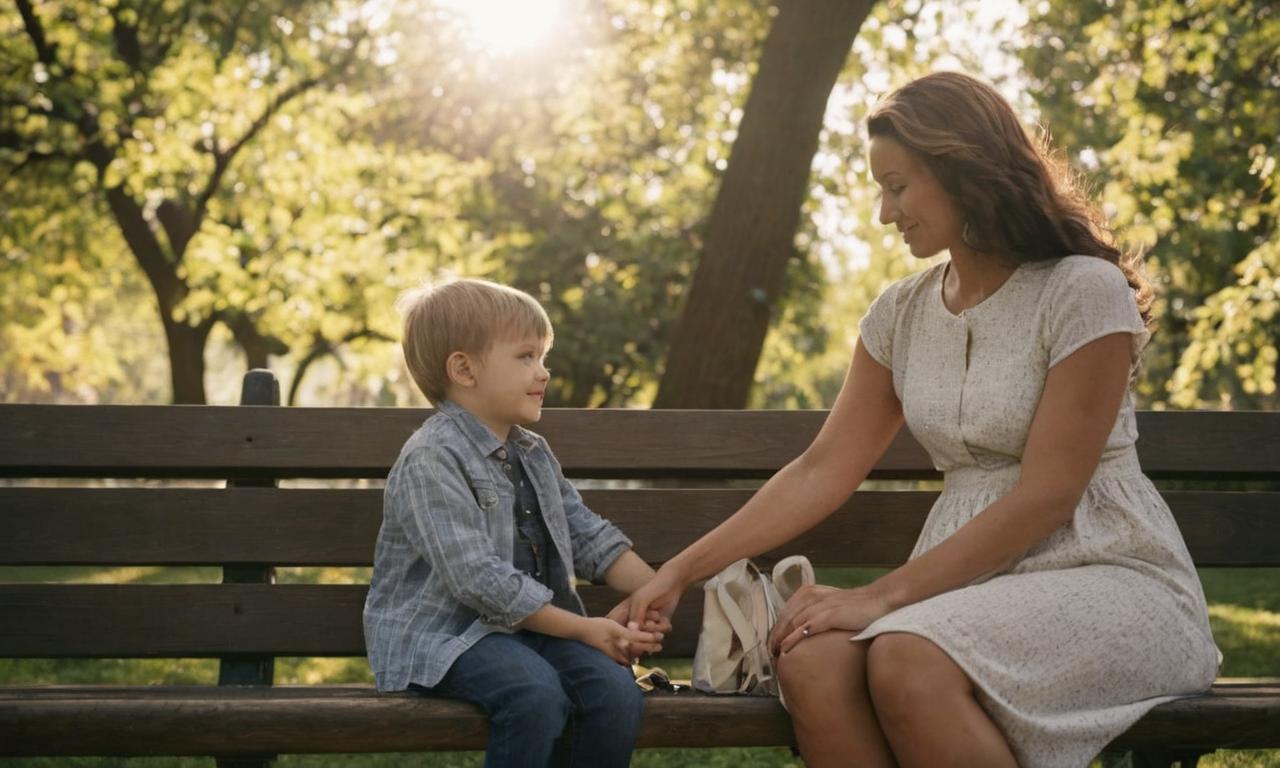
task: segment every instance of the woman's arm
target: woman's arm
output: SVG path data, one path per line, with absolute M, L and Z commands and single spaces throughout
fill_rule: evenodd
M 820 432 L 806 451 L 773 476 L 739 511 L 663 565 L 654 580 L 639 589 L 609 614 L 618 620 L 639 622 L 651 604 L 670 614 L 686 586 L 711 575 L 737 559 L 754 556 L 786 543 L 829 516 L 861 483 L 892 440 L 902 422 L 901 406 L 893 389 L 891 372 L 874 360 L 859 341 L 843 387 Z
M 1050 370 L 1028 435 L 1019 482 L 1014 489 L 976 516 L 945 541 L 863 589 L 821 593 L 811 590 L 787 606 L 773 633 L 773 647 L 784 652 L 801 639 L 804 627 L 812 633 L 834 628 L 858 631 L 885 613 L 965 585 L 982 576 L 1008 569 L 1027 551 L 1071 519 L 1075 509 L 1094 472 L 1114 424 L 1128 384 L 1131 338 L 1129 333 L 1115 333 L 1086 344 Z
M 650 581 L 655 575 L 654 570 L 632 550 L 628 549 L 609 566 L 605 574 L 606 584 L 619 592 L 629 595 Z M 666 633 L 670 632 L 672 627 L 669 618 L 657 610 L 647 611 L 645 621 L 638 626 L 628 625 L 633 628 L 656 634 L 656 640 L 659 644 Z M 646 653 L 661 652 L 661 646 L 656 644 L 642 649 Z

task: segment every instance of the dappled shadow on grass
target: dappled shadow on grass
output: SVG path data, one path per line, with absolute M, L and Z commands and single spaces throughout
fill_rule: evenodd
M 57 758 L 0 758 L 0 768 L 215 768 L 215 760 L 211 758 L 187 758 L 165 757 L 131 758 L 59 757 Z
M 1200 575 L 1210 607 L 1210 621 L 1215 640 L 1225 656 L 1221 675 L 1229 677 L 1280 677 L 1280 568 L 1219 569 L 1200 569 Z
M 277 658 L 275 666 L 275 685 L 373 684 L 373 675 L 366 657 L 304 657 L 302 658 Z
M 218 659 L 0 659 L 0 685 L 24 686 L 53 684 L 64 685 L 215 685 L 218 677 Z
M 222 580 L 222 569 L 218 567 L 103 566 L 0 566 L 0 583 L 58 583 L 81 584 L 215 584 Z
M 1211 626 L 1215 640 L 1224 657 L 1221 675 L 1227 677 L 1280 677 L 1280 614 L 1225 604 L 1211 604 L 1209 609 Z
M 1201 568 L 1199 574 L 1209 603 L 1225 603 L 1280 614 L 1280 568 Z

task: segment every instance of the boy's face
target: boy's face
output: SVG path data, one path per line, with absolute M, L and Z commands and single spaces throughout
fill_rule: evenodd
M 475 386 L 468 398 L 473 413 L 501 439 L 505 440 L 512 426 L 537 422 L 540 418 L 549 372 L 543 363 L 547 350 L 545 340 L 535 337 L 496 341 L 484 356 L 477 360 L 474 370 Z

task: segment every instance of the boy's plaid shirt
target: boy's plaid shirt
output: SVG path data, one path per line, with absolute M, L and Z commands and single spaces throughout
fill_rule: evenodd
M 404 690 L 412 683 L 428 687 L 436 685 L 459 655 L 486 634 L 509 630 L 552 599 L 552 590 L 513 566 L 515 492 L 502 467 L 504 445 L 467 410 L 447 400 L 407 441 L 389 475 L 384 493 L 383 521 L 376 543 L 373 574 L 363 616 L 367 652 L 379 691 Z M 632 546 L 630 540 L 615 527 L 588 509 L 539 434 L 514 426 L 511 437 L 535 491 L 563 571 L 598 583 L 614 560 Z

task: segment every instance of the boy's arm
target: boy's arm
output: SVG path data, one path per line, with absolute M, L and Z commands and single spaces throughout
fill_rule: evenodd
M 388 499 L 389 513 L 401 521 L 411 544 L 426 557 L 452 597 L 476 611 L 485 623 L 511 629 L 552 600 L 552 590 L 520 571 L 496 552 L 486 522 L 487 515 L 468 486 L 459 460 L 448 451 L 438 447 L 417 449 L 407 457 L 401 469 L 401 479 Z
M 632 550 L 628 549 L 615 559 L 605 572 L 604 579 L 607 585 L 620 592 L 628 595 L 646 583 L 655 575 L 655 571 Z
M 551 605 L 544 605 L 521 622 L 518 628 L 539 633 L 578 641 L 598 649 L 620 664 L 629 665 L 640 654 L 661 651 L 661 635 L 649 630 L 631 629 L 604 617 L 587 618 Z
M 618 558 L 631 550 L 632 541 L 615 526 L 599 516 L 587 507 L 576 487 L 565 478 L 559 462 L 543 442 L 543 447 L 550 461 L 557 483 L 571 540 L 575 570 L 578 575 L 595 583 L 606 581 L 608 571 Z

